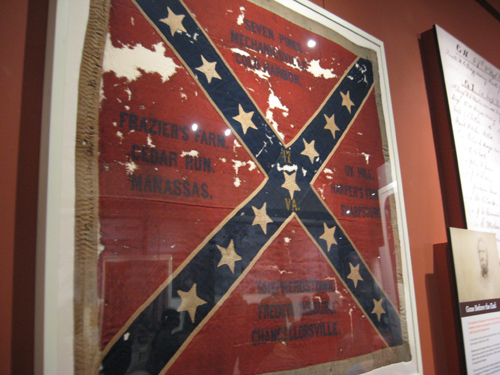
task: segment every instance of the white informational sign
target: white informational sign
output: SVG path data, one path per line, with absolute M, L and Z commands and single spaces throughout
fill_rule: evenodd
M 467 374 L 500 374 L 500 266 L 497 254 L 496 243 L 494 234 L 455 228 L 450 228 L 450 233 L 458 294 L 467 369 Z
M 466 217 L 467 228 L 473 230 L 479 230 L 496 233 L 497 244 L 500 240 L 500 163 L 500 70 L 493 66 L 468 47 L 436 25 L 436 30 L 445 83 L 460 177 Z
M 466 360 L 469 374 L 496 374 L 500 373 L 500 312 L 497 312 L 466 317 L 462 317 L 462 322 L 464 339 Z

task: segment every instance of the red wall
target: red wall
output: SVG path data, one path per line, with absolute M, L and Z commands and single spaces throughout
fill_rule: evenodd
M 22 78 L 27 7 L 27 1 L 8 0 L 0 2 L 0 12 L 3 16 L 5 22 L 0 22 L 0 49 L 1 53 L 0 78 L 0 111 L 4 120 L 0 124 L 1 128 L 0 167 L 3 183 L 2 195 L 0 194 L 1 205 L 0 224 L 0 268 L 0 295 L 2 299 L 0 306 L 0 372 L 9 374 L 11 362 L 11 324 L 12 316 L 14 244 L 15 209 L 18 145 L 21 111 Z
M 0 24 L 0 163 L 1 179 L 0 206 L 0 374 L 33 374 L 33 351 L 35 267 L 36 249 L 38 172 L 45 42 L 48 0 L 1 0 L 0 5 L 0 13 L 2 17 Z
M 402 175 L 416 294 L 419 328 L 425 374 L 440 374 L 453 373 L 441 358 L 446 351 L 445 334 L 440 328 L 439 301 L 433 252 L 433 244 L 446 242 L 446 228 L 427 95 L 419 46 L 419 35 L 437 23 L 496 66 L 500 68 L 500 23 L 474 0 L 354 0 L 315 0 L 314 2 L 384 42 L 385 46 Z M 1 126 L 0 147 L 0 169 L 2 176 L 0 234 L 0 373 L 5 374 L 28 374 L 32 372 L 33 338 L 33 312 L 37 174 L 41 95 L 41 81 L 43 74 L 43 52 L 47 6 L 47 0 L 2 0 L 0 4 L 0 99 Z

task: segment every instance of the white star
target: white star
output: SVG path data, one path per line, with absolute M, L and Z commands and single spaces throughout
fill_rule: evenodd
M 350 114 L 351 112 L 351 107 L 355 105 L 354 104 L 351 100 L 350 97 L 350 93 L 351 92 L 347 91 L 347 94 L 345 94 L 341 92 L 340 93 L 342 97 L 342 103 L 341 105 L 346 107 L 348 110 Z
M 335 123 L 334 116 L 334 114 L 333 113 L 331 117 L 329 117 L 325 114 L 324 116 L 326 120 L 326 125 L 324 129 L 326 129 L 330 130 L 334 139 L 335 139 L 335 132 L 340 130 Z
M 202 60 L 202 64 L 200 67 L 196 68 L 195 69 L 205 74 L 205 75 L 207 79 L 208 83 L 211 83 L 212 78 L 216 78 L 221 79 L 215 68 L 216 64 L 216 62 L 209 62 L 203 57 L 205 56 L 201 56 Z
M 300 191 L 301 190 L 297 184 L 296 183 L 296 173 L 298 172 L 295 172 L 290 175 L 285 172 L 282 173 L 284 173 L 285 181 L 281 187 L 282 187 L 288 190 L 290 194 L 292 199 L 293 199 L 295 190 L 296 191 Z
M 232 272 L 233 274 L 234 272 L 234 268 L 236 260 L 237 261 L 243 260 L 242 259 L 236 252 L 234 248 L 234 244 L 233 240 L 231 240 L 227 248 L 224 248 L 218 245 L 217 246 L 221 253 L 222 258 L 221 259 L 218 265 L 218 267 L 220 267 L 224 265 L 228 265 L 228 266 Z
M 170 27 L 170 29 L 172 36 L 178 31 L 187 32 L 182 23 L 183 19 L 184 19 L 185 15 L 177 15 L 171 11 L 172 10 L 168 7 L 167 6 L 168 14 L 167 18 L 160 19 L 160 21 L 166 24 Z
M 363 281 L 363 280 L 359 272 L 360 263 L 359 265 L 358 263 L 355 267 L 350 263 L 349 264 L 351 273 L 347 276 L 347 278 L 352 280 L 354 284 L 355 288 L 357 288 L 357 285 L 358 281 Z
M 208 303 L 197 296 L 196 287 L 197 287 L 195 282 L 190 290 L 186 292 L 179 290 L 178 293 L 181 298 L 181 303 L 177 310 L 179 312 L 188 311 L 190 317 L 192 322 L 194 323 L 196 311 L 198 306 Z
M 377 302 L 374 298 L 373 300 L 374 304 L 374 308 L 371 313 L 373 314 L 374 312 L 377 316 L 379 322 L 380 320 L 380 316 L 384 313 L 386 313 L 382 306 L 383 299 L 382 298 L 378 301 Z
M 314 147 L 315 143 L 315 140 L 312 140 L 309 144 L 304 138 L 303 140 L 305 148 L 301 153 L 301 155 L 303 155 L 308 156 L 312 164 L 313 162 L 314 164 L 314 159 L 319 156 L 319 155 L 315 149 Z
M 252 226 L 255 225 L 260 225 L 265 235 L 266 233 L 267 235 L 267 224 L 273 222 L 272 220 L 267 214 L 266 208 L 267 202 L 265 202 L 262 207 L 262 208 L 258 209 L 258 208 L 252 206 L 253 212 L 254 210 L 255 217 L 253 221 Z
M 257 129 L 256 125 L 253 123 L 251 119 L 255 111 L 245 112 L 242 107 L 240 103 L 238 106 L 239 112 L 238 116 L 233 117 L 233 119 L 237 121 L 241 124 L 244 133 L 245 135 L 249 128 Z
M 324 225 L 324 233 L 318 238 L 325 240 L 327 244 L 327 250 L 329 253 L 331 245 L 334 244 L 336 245 L 337 243 L 334 237 L 336 226 L 331 227 L 333 228 L 328 228 L 328 227 L 325 222 Z

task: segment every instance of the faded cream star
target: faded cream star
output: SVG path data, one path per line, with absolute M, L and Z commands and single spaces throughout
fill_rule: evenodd
M 224 265 L 228 265 L 233 274 L 234 272 L 235 262 L 238 261 L 242 260 L 242 259 L 236 252 L 234 248 L 234 244 L 233 240 L 231 240 L 227 248 L 223 248 L 222 246 L 217 245 L 217 246 L 221 253 L 222 257 L 218 265 L 218 267 L 220 267 Z
M 244 133 L 245 135 L 249 128 L 257 129 L 256 125 L 253 123 L 251 119 L 255 111 L 245 112 L 242 107 L 240 103 L 239 105 L 238 103 L 239 115 L 232 118 L 237 121 L 241 124 Z
M 324 225 L 324 232 L 319 238 L 324 240 L 327 244 L 327 250 L 329 253 L 331 245 L 334 244 L 336 245 L 337 243 L 334 237 L 336 226 L 331 227 L 333 228 L 328 228 L 328 227 L 325 222 Z
M 330 130 L 334 139 L 335 139 L 335 132 L 340 130 L 335 123 L 334 115 L 333 113 L 331 117 L 329 117 L 325 114 L 324 116 L 326 120 L 326 125 L 324 129 L 326 129 Z
M 363 280 L 359 272 L 359 270 L 360 264 L 358 264 L 354 267 L 350 262 L 349 264 L 351 273 L 346 277 L 354 282 L 354 287 L 357 288 L 357 282 L 359 281 L 363 281 Z
M 265 235 L 266 233 L 267 235 L 267 224 L 273 222 L 271 218 L 267 215 L 267 211 L 266 208 L 267 202 L 265 202 L 262 207 L 262 208 L 258 209 L 258 208 L 252 206 L 253 212 L 254 210 L 255 217 L 253 221 L 252 226 L 256 225 L 260 225 Z
M 308 156 L 312 164 L 313 162 L 314 164 L 314 159 L 319 156 L 319 155 L 315 149 L 314 147 L 315 143 L 315 140 L 312 140 L 309 144 L 304 138 L 303 140 L 305 148 L 301 153 L 301 155 L 303 155 Z
M 171 35 L 174 36 L 174 34 L 178 31 L 187 32 L 182 23 L 183 19 L 184 19 L 185 15 L 177 15 L 168 7 L 167 6 L 168 14 L 167 18 L 160 19 L 160 22 L 162 22 L 166 24 L 170 27 Z
M 216 66 L 216 62 L 209 62 L 205 59 L 203 55 L 201 57 L 202 61 L 202 65 L 200 67 L 194 68 L 197 70 L 205 74 L 205 75 L 207 79 L 208 83 L 211 83 L 212 79 L 215 78 L 221 79 L 215 68 Z
M 373 300 L 374 304 L 374 308 L 371 313 L 373 314 L 374 312 L 377 316 L 379 322 L 380 320 L 380 316 L 384 313 L 386 313 L 382 306 L 383 299 L 382 298 L 378 301 L 377 302 L 374 298 Z
M 178 312 L 187 311 L 192 321 L 194 324 L 196 311 L 198 306 L 206 304 L 207 302 L 199 298 L 196 291 L 197 286 L 195 282 L 190 290 L 186 292 L 179 290 L 178 293 L 181 298 L 181 303 L 177 310 Z
M 290 175 L 285 172 L 282 173 L 284 173 L 285 181 L 281 187 L 282 187 L 288 190 L 292 199 L 293 199 L 295 190 L 296 191 L 300 191 L 301 190 L 297 184 L 296 183 L 296 175 L 297 171 L 291 174 Z
M 350 93 L 351 92 L 347 91 L 347 94 L 345 94 L 341 92 L 340 93 L 342 97 L 342 103 L 341 105 L 346 107 L 348 110 L 350 114 L 351 112 L 351 107 L 355 105 L 354 104 L 351 100 L 350 97 Z

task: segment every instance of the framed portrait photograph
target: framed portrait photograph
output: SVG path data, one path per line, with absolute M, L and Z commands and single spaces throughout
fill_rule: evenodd
M 450 237 L 458 296 L 458 302 L 467 371 L 471 373 L 482 371 L 495 372 L 499 365 L 497 348 L 500 342 L 500 281 L 500 261 L 498 255 L 496 238 L 494 233 L 475 231 L 457 228 L 450 228 Z

